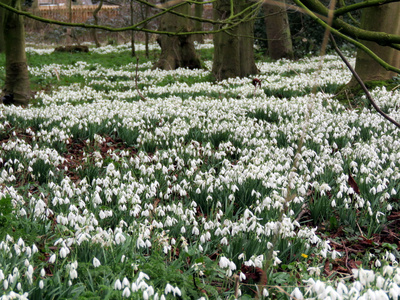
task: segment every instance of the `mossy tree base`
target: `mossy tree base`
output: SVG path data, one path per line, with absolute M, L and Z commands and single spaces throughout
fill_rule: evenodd
M 370 105 L 369 101 L 362 96 L 366 95 L 358 83 L 351 85 L 349 84 L 343 85 L 337 89 L 335 98 L 345 106 L 358 107 L 369 107 Z M 400 89 L 400 78 L 396 77 L 388 80 L 376 80 L 364 82 L 369 91 L 371 91 L 378 87 L 385 87 L 389 91 L 393 90 Z
M 214 58 L 212 72 L 215 77 L 218 81 L 229 78 L 242 77 L 257 74 L 258 70 L 256 66 L 254 57 L 253 40 L 254 19 L 250 19 L 247 21 L 242 22 L 225 32 L 223 31 L 214 35 Z M 230 16 L 231 8 L 231 1 L 227 0 L 218 0 L 213 4 L 214 14 L 214 19 L 223 20 Z M 247 8 L 251 7 L 252 2 L 241 0 L 234 0 L 233 5 L 235 14 L 239 13 Z
M 161 48 L 161 54 L 159 60 L 154 64 L 153 69 L 158 68 L 165 70 L 173 70 L 183 66 L 191 69 L 197 68 L 201 68 L 201 62 L 195 50 L 193 37 L 189 35 L 177 36 L 170 36 L 162 35 L 157 40 Z M 160 22 L 160 31 L 179 32 L 190 31 L 191 24 L 189 19 L 166 13 L 168 14 L 163 15 Z M 191 6 L 188 4 L 185 4 L 173 10 L 186 15 L 190 15 Z

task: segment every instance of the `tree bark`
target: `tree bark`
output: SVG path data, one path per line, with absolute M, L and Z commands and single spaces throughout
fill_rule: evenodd
M 3 53 L 4 51 L 5 46 L 4 48 L 5 41 L 4 43 L 4 38 L 3 25 L 4 27 L 3 20 L 4 19 L 3 12 L 4 10 L 1 8 L 0 9 L 0 53 Z
M 225 31 L 214 34 L 214 59 L 212 72 L 216 79 L 219 80 L 236 77 L 243 77 L 258 73 L 258 70 L 255 64 L 253 44 L 253 37 L 254 19 L 250 19 L 239 23 L 238 25 L 226 32 Z M 229 17 L 231 13 L 231 0 L 217 0 L 214 4 L 214 19 L 223 20 Z M 233 0 L 234 15 L 249 6 L 253 2 L 241 0 Z
M 362 28 L 348 24 L 342 18 L 335 17 L 333 21 L 332 26 L 337 29 L 342 33 L 352 38 L 360 40 L 367 40 L 376 42 L 382 45 L 400 44 L 400 35 L 390 34 L 386 32 L 379 32 L 366 30 Z M 329 8 L 328 8 L 318 0 L 302 0 L 301 3 L 306 6 L 310 10 L 322 16 L 322 19 L 327 18 L 329 14 Z M 365 5 L 370 1 L 366 1 L 358 3 L 360 5 Z M 377 7 L 377 3 L 376 2 L 374 8 L 381 7 L 380 3 Z M 340 13 L 344 12 L 339 9 Z M 298 4 L 296 0 L 293 0 Z M 383 5 L 386 6 L 387 4 Z
M 136 57 L 135 42 L 135 31 L 132 30 L 131 33 L 131 55 L 132 57 Z M 130 12 L 131 24 L 129 25 L 133 26 L 134 24 L 134 11 L 133 0 L 131 0 L 130 3 Z
M 265 15 L 266 30 L 268 41 L 268 53 L 270 58 L 277 60 L 283 58 L 293 59 L 294 57 L 290 30 L 287 12 L 285 7 L 278 6 L 270 4 L 264 3 L 263 8 Z
M 193 37 L 191 35 L 177 36 L 173 36 L 161 35 L 157 40 L 161 48 L 161 54 L 159 60 L 154 64 L 153 68 L 158 68 L 166 70 L 172 70 L 181 67 L 186 67 L 192 69 L 197 68 L 201 68 L 201 63 L 194 47 Z M 177 16 L 166 12 L 162 17 L 160 21 L 160 30 L 163 31 L 175 32 L 190 31 L 190 20 L 186 18 Z M 173 10 L 186 15 L 190 15 L 190 4 L 184 4 Z
M 21 105 L 28 105 L 31 95 L 29 78 L 25 48 L 25 34 L 23 21 L 23 17 L 8 11 L 4 11 L 4 20 L 2 28 L 4 36 L 4 40 L 6 61 L 6 74 L 5 85 L 3 90 L 3 94 L 8 96 L 8 98 L 12 104 Z M 12 5 L 14 1 L 8 0 L 0 0 L 8 5 Z M 15 8 L 20 9 L 20 0 L 15 1 Z
M 393 34 L 400 35 L 400 3 L 393 3 L 377 7 L 364 8 L 362 12 L 361 25 L 362 28 L 367 30 L 385 32 Z M 378 80 L 388 80 L 397 74 L 396 73 L 388 71 L 381 66 L 373 59 L 362 50 L 358 50 L 357 53 L 355 70 L 364 82 Z M 377 55 L 386 62 L 391 65 L 398 68 L 400 67 L 400 51 L 387 46 L 381 46 L 375 42 L 367 41 L 363 41 L 363 44 L 372 50 Z M 349 86 L 354 86 L 358 84 L 354 77 L 349 83 Z
M 194 4 L 194 16 L 198 18 L 202 18 L 203 16 L 204 7 L 203 5 L 205 4 Z M 203 26 L 202 22 L 198 21 L 194 21 L 194 31 L 201 31 L 203 30 Z M 195 41 L 196 41 L 199 43 L 203 43 L 204 41 L 204 35 L 202 34 L 196 34 L 194 37 Z M 203 2 L 203 0 L 199 0 L 199 2 Z
M 98 25 L 98 13 L 101 9 L 103 4 L 103 0 L 100 0 L 99 4 L 93 12 L 94 24 L 97 25 Z M 93 27 L 92 32 L 93 39 L 97 48 L 101 47 L 101 45 L 98 39 L 96 28 L 95 30 Z

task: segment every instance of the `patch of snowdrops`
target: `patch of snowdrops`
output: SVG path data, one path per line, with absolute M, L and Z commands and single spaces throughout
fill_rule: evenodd
M 180 69 L 173 71 L 150 70 L 150 63 L 140 64 L 137 81 L 141 91 L 136 90 L 135 64 L 113 69 L 81 62 L 71 66 L 49 65 L 29 69 L 36 77 L 83 76 L 85 83 L 59 87 L 50 92 L 43 91 L 35 95 L 41 104 L 28 108 L 0 107 L 1 130 L 8 133 L 7 140 L 0 143 L 0 197 L 11 200 L 14 217 L 38 224 L 31 232 L 46 237 L 46 241 L 7 236 L 0 242 L 0 289 L 4 294 L 0 299 L 21 299 L 52 294 L 59 284 L 70 298 L 81 293 L 88 281 L 88 271 L 99 277 L 103 295 L 140 299 L 160 299 L 200 295 L 207 286 L 219 280 L 232 297 L 234 289 L 228 284 L 234 274 L 239 274 L 242 266 L 264 267 L 269 258 L 273 268 L 293 261 L 302 254 L 331 259 L 344 254 L 332 250 L 331 243 L 316 234 L 316 229 L 300 224 L 297 216 L 307 206 L 315 222 L 328 219 L 334 210 L 340 221 L 351 227 L 362 226 L 374 233 L 392 209 L 391 198 L 399 196 L 400 141 L 398 131 L 370 109 L 347 110 L 333 98 L 329 87 L 349 82 L 350 74 L 336 56 L 327 56 L 321 67 L 319 58 L 258 64 L 262 88 L 255 89 L 250 78 L 236 78 L 216 83 L 207 82 L 209 71 Z M 397 257 L 388 252 L 381 256 L 375 270 L 355 269 L 352 282 L 344 279 L 332 283 L 321 277 L 319 264 L 309 266 L 309 273 L 298 288 L 292 287 L 289 292 L 298 299 L 397 299 L 400 294 L 400 273 Z M 380 89 L 373 93 L 380 105 L 387 107 L 394 118 L 399 119 L 400 92 Z M 152 255 L 168 262 L 169 268 L 157 266 L 166 276 L 153 272 Z M 186 274 L 199 285 L 199 291 L 193 291 L 178 277 Z M 98 54 L 125 51 L 128 46 L 98 48 Z M 359 195 L 349 184 L 349 174 L 356 178 L 360 189 Z M 22 180 L 29 186 L 38 180 L 42 185 L 32 189 L 19 186 Z M 106 137 L 121 141 L 122 148 L 115 147 Z M 77 140 L 86 146 L 70 152 Z M 273 292 L 267 286 L 263 295 Z M 31 53 L 46 54 L 29 48 Z M 303 139 L 302 148 L 298 150 L 299 140 Z M 318 93 L 310 94 L 315 85 Z M 284 97 L 273 96 L 284 92 Z M 143 102 L 139 92 L 147 99 Z

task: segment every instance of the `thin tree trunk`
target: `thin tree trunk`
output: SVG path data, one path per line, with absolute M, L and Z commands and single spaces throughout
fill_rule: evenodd
M 270 58 L 277 60 L 283 58 L 293 59 L 294 57 L 290 30 L 287 12 L 285 7 L 278 6 L 271 4 L 264 3 L 263 8 L 265 15 L 266 30 L 268 41 L 268 53 Z
M 98 13 L 101 9 L 103 4 L 103 0 L 100 0 L 99 4 L 93 12 L 94 24 L 97 25 L 98 25 Z M 94 29 L 93 27 L 92 32 L 93 39 L 97 48 L 101 47 L 101 45 L 98 39 L 97 32 L 95 28 Z
M 361 23 L 362 28 L 369 30 L 385 32 L 400 35 L 400 3 L 391 3 L 385 5 L 363 9 Z M 382 67 L 374 60 L 362 50 L 358 50 L 357 53 L 355 70 L 364 82 L 378 80 L 388 80 L 397 74 L 396 73 L 388 71 Z M 382 59 L 395 67 L 400 68 L 400 51 L 389 47 L 381 46 L 374 42 L 367 41 L 363 41 L 363 43 Z M 348 84 L 351 87 L 358 84 L 354 77 Z
M 149 44 L 150 36 L 148 32 L 145 32 L 145 57 L 148 58 L 149 58 Z
M 203 17 L 204 5 L 205 4 L 194 4 L 194 16 L 198 18 L 202 18 Z M 202 22 L 198 21 L 194 21 L 194 31 L 203 31 L 203 26 Z M 193 39 L 199 43 L 203 43 L 204 41 L 204 35 L 202 34 L 196 34 Z M 199 0 L 198 2 L 203 2 L 203 0 Z
M 142 20 L 146 20 L 148 18 L 150 11 L 150 7 L 147 5 L 144 6 L 144 8 L 142 4 L 141 9 L 141 14 Z M 150 34 L 147 32 L 145 32 L 145 57 L 148 58 L 149 58 L 149 46 Z M 147 21 L 144 25 L 144 29 L 148 29 L 148 25 Z M 151 1 L 150 2 L 151 4 Z
M 69 26 L 66 30 L 66 43 L 67 45 L 71 44 L 72 35 L 72 31 L 70 27 Z M 69 23 L 72 23 L 72 0 L 67 0 L 68 2 L 68 19 Z
M 253 34 L 254 22 L 252 18 L 251 20 L 242 23 L 226 32 L 221 32 L 214 35 L 214 60 L 212 72 L 217 80 L 221 80 L 234 77 L 243 77 L 258 73 L 258 70 L 255 64 L 253 44 Z M 229 0 L 218 0 L 214 5 L 214 18 L 221 20 L 225 19 L 230 15 L 231 1 Z M 240 0 L 234 0 L 234 13 L 238 13 L 250 5 L 253 2 Z
M 23 21 L 23 17 L 8 11 L 4 11 L 4 26 L 2 26 L 4 36 L 4 40 L 6 61 L 6 74 L 5 85 L 2 93 L 5 94 L 12 104 L 21 105 L 28 105 L 31 95 L 29 78 L 25 48 L 25 34 Z M 8 5 L 13 5 L 12 0 L 2 0 L 2 2 Z M 15 5 L 16 9 L 21 9 L 20 4 L 20 0 L 16 0 Z
M 4 18 L 3 13 L 3 9 L 0 8 L 0 53 L 3 53 L 5 49 L 4 47 L 5 41 L 4 43 L 4 38 L 3 25 L 4 27 L 3 20 Z
M 132 57 L 136 57 L 135 44 L 135 32 L 133 29 L 131 32 L 131 55 Z M 133 0 L 130 0 L 130 8 L 131 26 L 135 25 L 134 24 L 134 13 Z
M 201 62 L 195 50 L 193 40 L 191 35 L 173 36 L 162 35 L 157 38 L 161 48 L 161 54 L 159 60 L 154 64 L 153 68 L 158 68 L 166 70 L 172 70 L 181 67 L 186 67 L 192 69 L 197 68 L 201 68 Z M 160 31 L 180 32 L 190 31 L 190 24 L 188 18 L 180 17 L 172 14 L 168 13 L 163 15 L 160 21 Z M 184 4 L 174 10 L 178 12 L 187 15 L 190 13 L 190 4 Z

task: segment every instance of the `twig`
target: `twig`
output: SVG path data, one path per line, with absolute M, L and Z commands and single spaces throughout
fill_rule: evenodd
M 302 209 L 299 214 L 295 220 L 298 222 L 299 222 L 303 215 L 305 215 L 307 212 L 308 211 L 307 206 L 306 204 L 303 204 L 301 208 Z
M 138 72 L 139 58 L 137 58 L 136 69 L 135 79 L 135 83 L 136 89 L 140 98 L 144 101 L 148 101 L 147 100 L 140 91 L 138 87 Z
M 295 297 L 289 294 L 289 293 L 279 286 L 272 286 L 277 289 L 281 292 L 285 294 L 289 297 L 290 297 L 290 299 L 298 300 L 299 299 Z
M 351 65 L 339 49 L 334 38 L 332 34 L 331 33 L 330 38 L 331 40 L 335 50 L 352 73 L 354 77 L 362 88 L 368 99 L 376 111 L 389 121 L 394 124 L 397 128 L 400 128 L 400 124 L 393 119 L 382 111 L 377 105 L 373 99 L 364 83 L 358 74 Z
M 236 273 L 234 276 L 235 282 L 235 291 L 234 296 L 235 294 L 235 299 L 237 299 L 239 295 L 239 277 Z
M 60 81 L 60 78 L 58 70 L 55 68 L 54 67 L 54 71 L 58 81 Z
M 358 223 L 357 221 L 356 223 L 362 237 L 364 238 L 364 234 L 361 228 Z
M 348 250 L 346 246 L 345 245 L 344 241 L 342 241 L 343 246 L 346 254 L 345 261 L 345 266 L 351 273 L 351 270 L 348 265 L 348 258 L 349 258 L 348 254 Z

